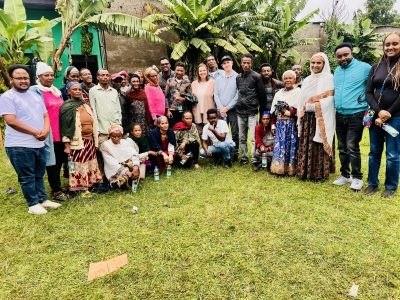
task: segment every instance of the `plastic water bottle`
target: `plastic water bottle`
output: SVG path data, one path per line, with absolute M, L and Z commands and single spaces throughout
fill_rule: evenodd
M 154 179 L 155 181 L 159 181 L 160 180 L 160 176 L 158 167 L 156 166 L 154 169 Z
M 265 153 L 262 153 L 262 168 L 267 168 L 267 153 L 263 152 Z
M 395 137 L 399 135 L 399 131 L 398 131 L 390 125 L 386 123 L 383 123 L 382 128 L 384 130 L 393 137 Z
M 68 167 L 69 173 L 72 173 L 72 175 L 75 171 L 75 164 L 72 159 L 72 157 L 70 154 L 68 157 Z
M 172 174 L 172 168 L 170 164 L 167 165 L 166 173 L 167 177 L 170 177 Z
M 139 180 L 133 180 L 132 183 L 132 188 L 131 186 L 132 193 L 136 193 L 138 188 Z
M 191 152 L 190 152 L 185 155 L 189 158 L 186 159 L 182 159 L 180 162 L 182 166 L 183 165 L 188 161 L 188 159 L 193 156 Z

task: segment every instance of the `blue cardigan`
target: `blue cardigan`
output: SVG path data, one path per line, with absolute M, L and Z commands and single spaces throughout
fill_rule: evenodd
M 150 141 L 151 147 L 154 151 L 158 151 L 163 150 L 162 147 L 162 145 L 161 132 L 159 128 L 156 128 L 152 130 L 150 134 Z M 174 131 L 170 128 L 168 128 L 166 137 L 168 142 L 176 147 L 176 139 Z

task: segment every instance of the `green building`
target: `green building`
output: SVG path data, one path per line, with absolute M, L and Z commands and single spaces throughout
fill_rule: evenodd
M 92 50 L 90 55 L 86 56 L 82 54 L 81 49 L 82 34 L 80 28 L 73 33 L 71 40 L 71 53 L 69 53 L 68 47 L 64 52 L 61 58 L 63 65 L 63 69 L 61 72 L 57 72 L 54 85 L 58 87 L 63 87 L 63 75 L 66 68 L 70 65 L 69 58 L 71 57 L 73 65 L 79 69 L 84 68 L 84 67 L 90 69 L 95 79 L 95 75 L 98 69 L 106 66 L 106 54 L 104 46 L 104 38 L 103 33 L 89 27 L 89 31 L 92 35 Z M 49 19 L 53 19 L 59 16 L 55 9 L 55 0 L 23 0 L 26 10 L 28 20 L 37 20 L 43 17 Z M 57 46 L 61 39 L 61 24 L 59 24 L 53 28 L 53 35 L 55 42 L 55 46 Z M 3 7 L 4 1 L 0 0 L 0 7 Z

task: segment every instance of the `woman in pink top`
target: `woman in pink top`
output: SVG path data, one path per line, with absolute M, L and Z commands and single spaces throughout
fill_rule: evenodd
M 60 109 L 64 102 L 60 90 L 53 85 L 54 79 L 54 73 L 50 66 L 42 62 L 37 62 L 37 68 L 36 75 L 38 78 L 36 87 L 39 89 L 43 97 L 49 117 L 54 147 L 54 152 L 56 160 L 56 165 L 46 167 L 48 177 L 48 181 L 52 191 L 51 193 L 54 200 L 63 201 L 67 200 L 68 197 L 62 192 L 61 187 L 60 173 L 62 164 L 66 161 L 66 156 L 64 152 L 64 145 L 61 139 L 59 125 L 59 119 Z
M 193 94 L 197 97 L 198 101 L 193 107 L 194 122 L 197 126 L 200 135 L 204 126 L 207 122 L 207 110 L 211 108 L 216 108 L 213 96 L 214 94 L 215 80 L 208 76 L 208 70 L 206 64 L 199 64 L 197 71 L 197 80 L 193 81 L 191 86 Z
M 145 87 L 145 93 L 146 93 L 149 110 L 153 121 L 154 126 L 157 126 L 157 118 L 160 116 L 165 116 L 165 110 L 166 106 L 165 101 L 165 96 L 159 84 L 159 80 L 157 71 L 151 67 L 145 70 L 144 76 L 147 83 Z

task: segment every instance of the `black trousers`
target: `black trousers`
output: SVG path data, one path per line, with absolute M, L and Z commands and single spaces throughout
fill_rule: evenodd
M 183 166 L 185 168 L 189 168 L 194 164 L 198 164 L 200 147 L 199 143 L 196 141 L 194 142 L 193 142 L 186 144 L 184 154 L 188 154 L 190 151 L 192 155 L 191 159 L 190 157 Z M 180 164 L 180 159 L 179 161 L 179 166 Z
M 339 156 L 341 164 L 341 175 L 347 178 L 349 178 L 351 174 L 353 178 L 362 179 L 361 164 L 361 157 L 359 144 L 362 138 L 364 125 L 362 124 L 364 112 L 353 113 L 355 114 L 345 115 L 336 112 L 336 131 L 338 142 Z M 351 172 L 350 169 L 350 164 L 351 166 Z
M 54 149 L 56 161 L 56 165 L 46 167 L 46 169 L 48 177 L 48 181 L 50 186 L 53 193 L 56 193 L 61 191 L 61 184 L 60 173 L 63 163 L 67 163 L 67 156 L 64 152 L 64 146 L 63 142 L 59 141 L 61 142 L 54 142 Z

